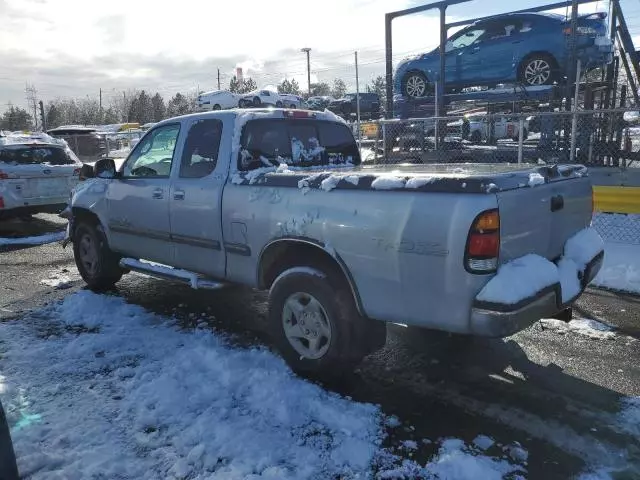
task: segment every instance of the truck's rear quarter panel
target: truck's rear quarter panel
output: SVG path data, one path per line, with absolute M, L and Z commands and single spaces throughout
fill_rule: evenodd
M 305 193 L 298 188 L 237 185 L 231 183 L 225 188 L 223 225 L 225 241 L 240 242 L 244 239 L 250 244 L 251 256 L 228 254 L 227 272 L 230 280 L 256 284 L 255 262 L 261 251 L 270 241 L 280 238 L 308 238 L 321 242 L 339 255 L 353 277 L 365 314 L 371 318 L 428 327 L 448 324 L 451 331 L 467 331 L 471 303 L 476 294 L 488 280 L 489 276 L 468 274 L 464 269 L 463 258 L 469 227 L 479 212 L 497 207 L 496 195 L 472 194 L 423 193 L 362 190 L 335 190 L 328 192 L 313 189 Z

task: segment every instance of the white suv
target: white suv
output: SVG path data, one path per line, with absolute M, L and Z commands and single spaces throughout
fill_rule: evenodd
M 65 208 L 72 188 L 78 183 L 82 164 L 64 140 L 55 138 L 43 133 L 4 132 L 0 136 L 0 219 L 42 213 L 57 213 Z

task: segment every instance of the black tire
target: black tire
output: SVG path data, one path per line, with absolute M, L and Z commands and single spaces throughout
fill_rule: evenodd
M 353 297 L 345 281 L 318 269 L 307 267 L 293 267 L 280 274 L 273 283 L 269 295 L 269 323 L 274 342 L 284 358 L 294 371 L 302 374 L 328 379 L 348 374 L 359 364 L 366 355 L 383 346 L 386 339 L 386 324 L 366 319 L 358 313 Z M 302 353 L 294 347 L 285 332 L 285 321 L 286 303 L 298 295 L 315 300 L 321 305 L 323 313 L 321 317 L 329 327 L 330 339 L 323 344 L 319 341 L 325 351 L 317 358 L 304 357 Z M 318 320 L 314 320 L 316 326 L 310 326 L 311 333 L 316 332 L 318 337 L 322 336 Z M 308 339 L 301 339 L 299 348 L 305 349 L 304 343 Z M 289 323 L 297 322 L 295 316 L 290 316 Z M 309 324 L 303 324 L 298 327 L 303 331 Z
M 282 102 L 281 101 L 277 101 L 276 103 L 276 107 L 278 108 L 282 108 L 283 106 Z
M 100 226 L 92 223 L 81 222 L 75 227 L 73 235 L 73 249 L 75 262 L 81 276 L 89 288 L 95 291 L 102 291 L 112 288 L 121 278 L 124 273 L 119 264 L 120 256 L 110 250 L 105 236 Z M 89 248 L 95 248 L 95 254 L 88 254 Z M 93 257 L 91 262 L 88 257 Z
M 558 72 L 557 63 L 553 57 L 547 54 L 539 53 L 541 54 L 533 54 L 523 60 L 519 67 L 518 76 L 518 81 L 528 87 L 533 86 L 551 85 L 557 80 Z
M 428 95 L 430 86 L 428 80 L 424 74 L 417 71 L 406 73 L 402 81 L 401 88 L 402 95 L 409 98 L 421 98 Z
M 217 104 L 215 104 L 212 108 L 214 111 L 221 110 L 221 105 Z
M 477 130 L 476 130 L 472 132 L 470 136 L 470 141 L 475 144 L 477 144 L 481 143 L 482 139 L 481 133 Z
M 0 402 L 0 480 L 19 480 L 20 476 L 19 476 L 15 454 L 8 424 L 2 404 Z
M 523 140 L 525 140 L 525 142 L 528 138 L 529 133 L 527 129 L 525 129 L 527 128 L 523 129 Z
M 261 99 L 258 97 L 254 97 L 253 100 L 253 104 L 256 108 L 257 107 L 261 106 Z

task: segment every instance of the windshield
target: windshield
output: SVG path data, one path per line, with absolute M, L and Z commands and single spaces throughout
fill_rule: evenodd
M 469 46 L 476 42 L 485 32 L 485 29 L 476 27 L 463 30 L 454 35 L 446 42 L 445 47 L 445 52 L 449 52 Z
M 19 147 L 13 147 L 0 149 L 0 163 L 28 165 L 40 164 L 53 165 L 72 165 L 76 163 L 64 148 L 49 146 L 23 146 Z

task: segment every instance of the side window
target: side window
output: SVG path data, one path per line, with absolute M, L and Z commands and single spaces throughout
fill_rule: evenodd
M 172 124 L 153 129 L 137 144 L 125 163 L 123 173 L 125 177 L 162 177 L 169 176 L 173 159 L 174 152 L 180 128 L 180 124 Z
M 242 171 L 251 170 L 262 167 L 271 167 L 279 165 L 279 163 L 291 157 L 291 147 L 286 122 L 282 120 L 254 120 L 247 123 L 244 128 L 241 140 L 241 147 L 238 162 L 238 169 Z
M 213 172 L 217 163 L 222 131 L 222 121 L 215 119 L 205 119 L 197 121 L 191 126 L 186 139 L 181 161 L 179 176 L 182 178 L 201 178 L 206 176 Z
M 450 39 L 445 45 L 445 52 L 449 52 L 463 48 L 464 48 L 476 42 L 480 37 L 484 35 L 486 30 L 482 28 L 477 27 L 464 30 L 455 36 Z
M 356 165 L 360 165 L 360 155 L 351 130 L 345 125 L 336 123 L 326 122 L 318 122 L 319 139 L 319 143 L 322 147 L 329 164 L 342 164 L 349 163 Z

